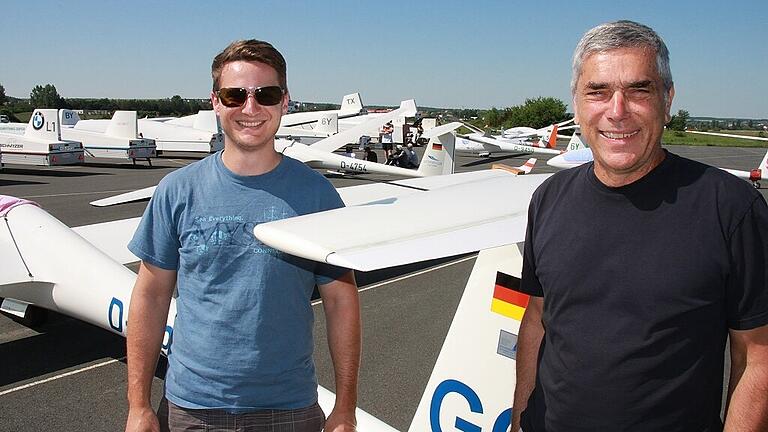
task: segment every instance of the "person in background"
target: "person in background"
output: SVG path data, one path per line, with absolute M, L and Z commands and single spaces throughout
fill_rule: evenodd
M 377 154 L 372 150 L 370 146 L 366 146 L 364 150 L 364 154 L 363 159 L 367 161 L 373 162 L 377 162 L 378 161 Z
M 345 148 L 344 156 L 348 157 L 355 158 L 356 156 L 353 150 L 353 146 L 351 145 L 347 145 Z
M 419 158 L 417 154 L 413 148 L 414 145 L 412 143 L 408 143 L 405 150 L 407 155 L 408 163 L 408 167 L 413 169 L 418 168 L 419 164 Z
M 388 121 L 380 130 L 380 142 L 382 143 L 382 147 L 384 151 L 385 157 L 388 161 L 391 157 L 393 152 L 393 137 L 394 127 L 391 121 Z

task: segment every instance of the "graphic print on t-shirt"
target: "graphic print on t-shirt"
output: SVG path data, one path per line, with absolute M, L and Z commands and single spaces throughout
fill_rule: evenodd
M 279 251 L 264 244 L 253 235 L 253 229 L 258 224 L 286 218 L 296 216 L 296 213 L 286 206 L 278 207 L 273 205 L 263 208 L 261 215 L 257 215 L 255 221 L 248 221 L 242 215 L 226 214 L 199 216 L 195 218 L 186 246 L 190 247 L 197 255 L 204 255 L 223 247 L 240 247 L 249 249 L 253 253 L 279 255 Z

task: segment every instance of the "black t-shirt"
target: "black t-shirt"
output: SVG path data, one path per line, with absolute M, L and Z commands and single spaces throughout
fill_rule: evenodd
M 555 174 L 536 191 L 530 205 L 521 290 L 535 296 L 543 296 L 545 334 L 539 355 L 536 385 L 523 418 L 537 431 L 709 431 L 723 428 L 719 416 L 722 392 L 724 346 L 729 328 L 743 330 L 768 324 L 768 296 L 766 262 L 768 255 L 768 208 L 762 196 L 745 182 L 718 169 L 668 153 L 664 161 L 646 176 L 627 186 L 616 188 L 605 187 L 595 176 L 592 163 Z

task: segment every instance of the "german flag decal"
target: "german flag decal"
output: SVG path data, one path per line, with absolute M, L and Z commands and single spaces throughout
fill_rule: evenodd
M 529 296 L 518 291 L 520 284 L 520 279 L 497 271 L 496 280 L 493 297 L 491 304 L 491 311 L 519 321 L 521 321 L 529 300 Z
M 441 151 L 443 149 L 442 144 L 437 143 L 433 143 L 432 145 L 432 149 L 437 151 Z

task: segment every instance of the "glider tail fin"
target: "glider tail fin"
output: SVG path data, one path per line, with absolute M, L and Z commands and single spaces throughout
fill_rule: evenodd
M 429 138 L 426 148 L 419 165 L 418 172 L 421 176 L 432 176 L 437 175 L 450 174 L 454 172 L 455 156 L 455 136 L 452 132 L 462 124 L 457 122 L 441 126 L 431 129 L 426 132 L 422 136 Z
M 512 396 L 514 392 L 517 339 L 521 319 L 528 301 L 528 296 L 518 292 L 522 255 L 517 244 L 480 251 L 455 315 L 409 430 L 413 432 L 427 430 L 446 430 L 454 426 L 461 430 L 506 431 L 510 425 Z
M 56 109 L 36 109 L 31 117 L 29 122 L 26 127 L 24 136 L 28 138 L 32 138 L 50 141 L 61 141 L 60 123 L 58 117 L 58 113 Z
M 213 133 L 217 133 L 221 132 L 219 120 L 214 110 L 200 110 L 195 117 L 194 124 L 191 126 L 195 129 L 209 131 Z
M 557 140 L 558 124 L 555 124 L 548 128 L 548 131 L 551 127 L 551 131 L 548 137 L 548 141 L 546 143 L 546 147 L 549 148 L 555 149 L 556 148 Z
M 346 95 L 342 98 L 341 105 L 339 112 L 339 115 L 343 117 L 347 116 L 351 116 L 355 115 L 360 114 L 363 109 L 363 105 L 361 99 L 360 93 L 354 93 L 352 94 Z
M 105 135 L 128 138 L 137 138 L 138 131 L 137 124 L 137 111 L 115 111 L 115 112 L 105 132 Z
M 338 133 L 338 114 L 334 112 L 323 115 L 319 118 L 315 127 L 314 131 L 328 134 L 329 136 Z
M 543 128 L 539 129 L 535 131 L 536 136 L 534 137 L 535 143 L 530 145 L 542 148 L 548 148 L 555 149 L 557 141 L 557 136 L 559 125 L 557 124 L 553 124 Z
M 59 112 L 59 118 L 61 126 L 75 126 L 80 120 L 78 113 L 76 111 L 65 109 L 61 109 Z
M 579 131 L 574 131 L 574 132 L 565 151 L 569 151 L 587 148 L 589 147 L 581 140 Z

